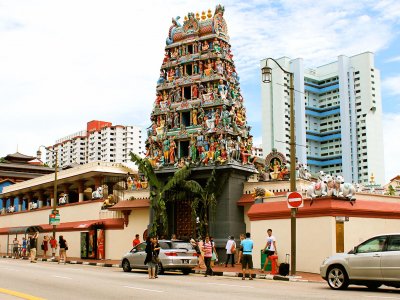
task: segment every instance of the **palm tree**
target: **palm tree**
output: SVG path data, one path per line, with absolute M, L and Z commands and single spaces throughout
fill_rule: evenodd
M 167 195 L 177 187 L 183 184 L 188 176 L 190 175 L 190 169 L 186 166 L 176 171 L 172 177 L 168 178 L 167 182 L 162 181 L 155 175 L 154 169 L 149 160 L 131 152 L 131 160 L 138 166 L 139 170 L 148 180 L 150 188 L 150 206 L 154 213 L 150 231 L 151 236 L 159 234 L 165 235 L 167 233 L 168 223 L 167 211 L 166 210 Z
M 214 168 L 211 175 L 207 180 L 206 184 L 203 188 L 197 181 L 193 180 L 186 181 L 183 183 L 183 187 L 186 191 L 190 191 L 193 195 L 194 193 L 194 198 L 191 202 L 192 216 L 193 219 L 199 218 L 199 223 L 198 234 L 200 235 L 209 234 L 209 222 L 214 216 L 216 211 L 218 194 L 223 190 L 218 188 L 224 185 L 223 184 L 222 181 L 217 182 L 216 174 L 216 170 Z

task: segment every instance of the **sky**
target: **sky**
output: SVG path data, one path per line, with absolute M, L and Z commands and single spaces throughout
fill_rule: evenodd
M 381 71 L 384 150 L 386 181 L 400 174 L 400 158 L 398 160 L 400 116 L 400 0 L 363 1 L 337 0 L 314 1 L 302 0 L 193 1 L 69 0 L 0 0 L 0 157 L 17 151 L 29 155 L 35 155 L 39 145 L 53 145 L 55 140 L 84 129 L 89 120 L 105 120 L 114 124 L 150 126 L 149 119 L 155 97 L 156 85 L 164 52 L 165 42 L 172 17 L 181 16 L 181 21 L 188 12 L 200 12 L 211 9 L 213 13 L 217 4 L 224 5 L 230 40 L 247 112 L 247 117 L 257 144 L 261 144 L 261 103 L 260 60 L 269 57 L 303 58 L 306 67 L 312 68 L 336 60 L 339 55 L 349 56 L 368 51 L 375 52 L 375 67 Z

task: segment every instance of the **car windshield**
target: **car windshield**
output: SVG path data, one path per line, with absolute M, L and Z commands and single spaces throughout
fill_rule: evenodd
M 178 249 L 193 250 L 193 246 L 188 242 L 160 242 L 160 245 L 162 249 Z

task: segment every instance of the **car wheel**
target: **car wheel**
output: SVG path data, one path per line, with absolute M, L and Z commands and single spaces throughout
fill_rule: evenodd
M 165 271 L 160 261 L 158 264 L 157 274 L 159 275 L 163 275 Z
M 128 260 L 126 259 L 124 259 L 122 263 L 122 267 L 124 272 L 130 272 L 132 269 Z
M 349 281 L 348 276 L 343 267 L 339 266 L 334 266 L 329 268 L 328 273 L 327 280 L 328 284 L 332 289 L 339 290 L 345 289 L 349 286 Z
M 379 288 L 382 284 L 380 283 L 371 282 L 371 283 L 366 284 L 367 288 L 370 290 L 375 290 Z
M 182 272 L 185 276 L 186 275 L 190 274 L 191 270 L 192 269 L 183 269 Z

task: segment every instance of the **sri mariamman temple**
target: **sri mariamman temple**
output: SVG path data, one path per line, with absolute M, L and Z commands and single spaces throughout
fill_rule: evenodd
M 223 17 L 225 7 L 218 5 L 213 16 L 210 9 L 207 14 L 189 13 L 184 19 L 183 26 L 179 22 L 179 17 L 173 18 L 166 41 L 165 53 L 157 85 L 156 97 L 151 115 L 151 125 L 146 143 L 147 157 L 155 167 L 168 166 L 182 167 L 189 164 L 193 166 L 219 165 L 238 162 L 242 164 L 249 164 L 252 160 L 251 154 L 252 140 L 246 120 L 246 111 L 240 89 L 239 80 L 233 59 L 226 23 Z

